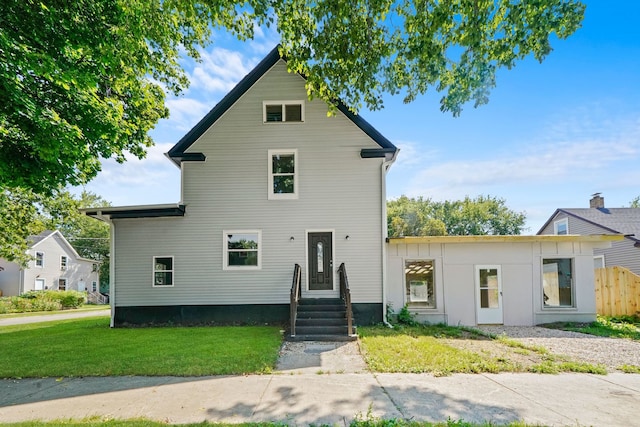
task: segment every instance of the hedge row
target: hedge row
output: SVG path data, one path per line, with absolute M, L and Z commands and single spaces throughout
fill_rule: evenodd
M 21 295 L 12 297 L 0 297 L 0 314 L 43 311 L 52 311 L 72 308 L 76 308 L 84 304 L 86 300 L 86 293 L 71 290 L 67 291 L 61 291 L 49 290 L 47 291 L 32 291 Z

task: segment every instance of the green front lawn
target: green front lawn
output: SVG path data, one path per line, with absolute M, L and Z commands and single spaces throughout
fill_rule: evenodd
M 109 328 L 109 318 L 91 318 L 1 327 L 0 334 L 0 378 L 139 375 L 148 376 L 192 376 L 257 373 L 268 373 L 274 368 L 282 338 L 279 328 L 270 326 L 194 327 Z
M 435 375 L 448 375 L 454 373 L 534 372 L 538 373 L 583 372 L 606 374 L 606 369 L 602 366 L 573 361 L 568 358 L 551 354 L 545 349 L 527 345 L 499 337 L 488 337 L 472 329 L 435 325 L 414 325 L 391 329 L 383 326 L 367 327 L 358 328 L 363 356 L 370 370 L 377 372 L 402 373 L 431 373 Z

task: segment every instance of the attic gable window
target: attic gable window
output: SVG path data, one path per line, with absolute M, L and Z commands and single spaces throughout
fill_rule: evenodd
M 43 267 L 44 265 L 44 253 L 42 252 L 36 252 L 35 259 L 35 266 L 38 267 Z
M 299 123 L 304 122 L 304 101 L 263 101 L 263 122 L 266 123 L 288 122 Z
M 554 222 L 554 234 L 559 235 L 567 235 L 568 233 L 568 221 L 567 217 L 562 219 Z
M 269 173 L 268 180 L 269 189 L 268 192 L 268 199 L 298 199 L 298 155 L 297 150 L 293 150 L 268 150 Z

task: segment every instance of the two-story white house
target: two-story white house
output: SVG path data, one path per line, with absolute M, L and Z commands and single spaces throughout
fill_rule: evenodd
M 386 243 L 386 175 L 399 150 L 364 120 L 339 103 L 335 115 L 328 115 L 329 107 L 323 100 L 308 100 L 304 76 L 287 72 L 286 62 L 275 49 L 166 154 L 181 170 L 181 197 L 179 203 L 168 205 L 111 207 L 86 209 L 87 214 L 111 224 L 111 280 L 112 326 L 147 323 L 290 323 L 290 333 L 298 339 L 334 338 L 339 334 L 354 337 L 350 324 L 371 324 L 383 321 L 389 308 L 396 312 L 406 305 L 422 321 L 469 325 L 484 324 L 530 325 L 561 320 L 588 321 L 596 319 L 592 260 L 594 248 L 605 248 L 623 236 L 455 236 L 389 239 Z
M 166 154 L 181 170 L 181 201 L 172 205 L 114 207 L 87 210 L 86 214 L 110 222 L 112 233 L 111 264 L 111 300 L 113 307 L 113 324 L 160 322 L 270 322 L 287 320 L 295 265 L 300 265 L 302 298 L 337 298 L 339 293 L 337 267 L 344 262 L 348 272 L 354 317 L 360 324 L 382 321 L 385 234 L 385 176 L 398 151 L 396 147 L 359 116 L 353 114 L 340 103 L 334 115 L 328 115 L 329 105 L 321 100 L 309 101 L 303 76 L 288 72 L 286 63 L 276 48 Z
M 29 291 L 48 290 L 72 290 L 94 292 L 99 291 L 99 262 L 81 257 L 58 230 L 54 231 L 46 231 L 29 239 L 31 243 L 28 252 L 32 259 L 26 268 L 22 268 L 17 264 L 1 259 L 0 264 L 5 270 L 0 271 L 0 290 L 3 296 L 16 296 Z

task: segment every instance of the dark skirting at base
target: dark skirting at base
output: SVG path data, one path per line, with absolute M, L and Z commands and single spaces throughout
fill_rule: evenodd
M 115 326 L 164 324 L 193 325 L 217 324 L 224 325 L 241 324 L 245 325 L 256 324 L 280 324 L 284 325 L 289 322 L 289 304 L 259 304 L 257 305 L 191 305 L 169 306 L 140 306 L 116 307 L 114 322 Z M 376 303 L 360 303 L 352 305 L 355 324 L 360 326 L 376 324 L 382 322 L 382 304 Z

